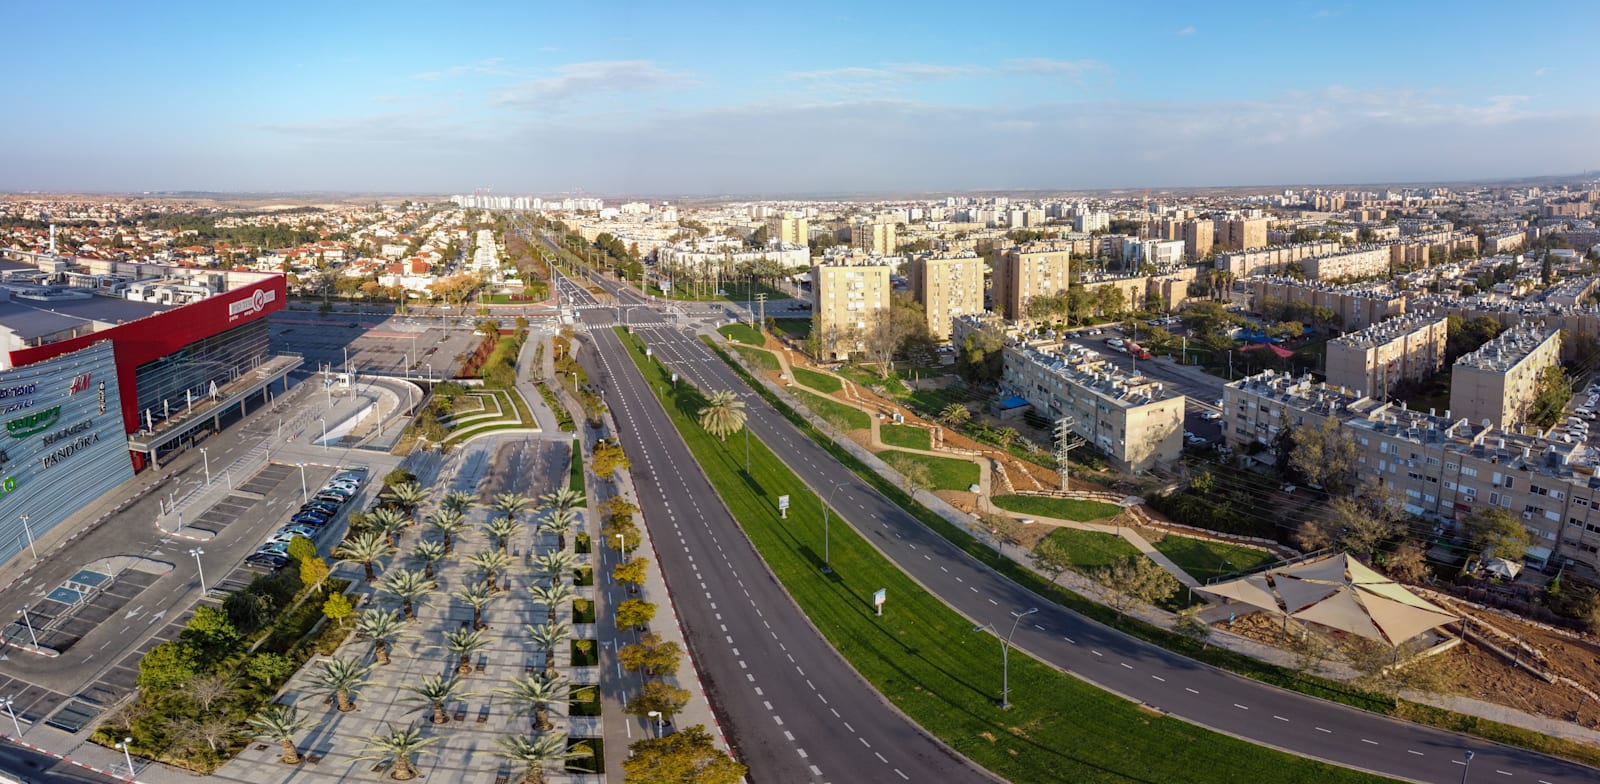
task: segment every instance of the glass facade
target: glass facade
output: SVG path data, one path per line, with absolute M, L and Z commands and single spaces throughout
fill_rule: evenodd
M 170 414 L 182 413 L 191 397 L 197 401 L 206 398 L 214 381 L 219 387 L 254 369 L 269 359 L 269 331 L 266 319 L 256 319 L 242 325 L 198 341 L 176 352 L 138 367 L 135 376 L 141 425 L 162 421 Z

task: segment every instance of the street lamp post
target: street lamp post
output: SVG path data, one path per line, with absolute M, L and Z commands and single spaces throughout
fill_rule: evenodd
M 208 449 L 202 446 L 200 450 L 202 454 L 206 481 L 206 485 L 209 486 L 211 482 L 211 478 L 209 472 L 209 464 Z
M 308 502 L 308 493 L 304 462 L 299 465 L 300 476 L 302 483 L 302 487 L 303 503 Z
M 627 555 L 626 544 L 626 536 L 622 533 L 617 533 L 613 536 L 619 541 L 619 561 L 626 560 Z
M 202 548 L 197 547 L 189 550 L 189 554 L 194 557 L 196 564 L 203 595 L 207 593 L 204 577 L 203 568 L 201 557 L 205 552 Z
M 13 696 L 7 696 L 0 703 L 4 705 L 13 722 L 16 734 L 19 738 L 23 733 L 20 727 L 20 723 L 17 716 L 14 711 L 13 704 Z
M 833 485 L 823 509 L 824 523 L 824 564 L 821 571 L 826 574 L 832 573 L 831 562 L 830 537 L 830 522 L 829 511 L 834 493 L 849 480 L 843 480 Z
M 37 639 L 35 630 L 31 623 L 31 619 L 25 608 L 17 611 L 20 616 L 24 619 L 25 624 L 29 631 L 31 640 L 34 648 L 37 649 L 40 647 Z
M 321 424 L 322 430 L 322 446 L 326 449 L 330 448 L 327 442 L 327 430 L 325 417 L 319 417 L 318 419 Z
M 34 539 L 31 533 L 31 527 L 29 526 L 30 516 L 23 513 L 20 517 L 29 545 L 31 554 L 37 562 L 38 558 Z
M 1038 612 L 1038 608 L 1034 607 L 1020 613 L 1013 612 L 1014 621 L 1010 631 L 1002 641 L 1002 660 L 1003 668 L 1000 707 L 1005 710 L 1012 707 L 1009 701 L 1009 671 L 1008 656 L 1012 638 L 1022 618 Z M 973 632 L 987 630 L 994 632 L 998 637 L 998 630 L 991 624 L 984 624 L 973 628 Z
M 120 750 L 124 751 L 126 762 L 130 778 L 134 776 L 134 770 L 130 750 L 132 739 L 131 737 L 125 737 L 123 741 L 116 743 L 115 747 Z
M 1464 754 L 1463 771 L 1461 779 L 1462 784 L 1466 784 L 1467 779 L 1470 768 L 1470 764 L 1476 754 L 1471 750 L 1467 750 Z
M 652 710 L 647 712 L 647 716 L 654 719 L 656 724 L 656 738 L 659 739 L 662 735 L 662 714 L 660 711 Z

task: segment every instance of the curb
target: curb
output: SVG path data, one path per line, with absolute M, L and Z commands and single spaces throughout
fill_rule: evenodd
M 138 779 L 120 774 L 111 770 L 103 769 L 81 762 L 65 755 L 30 743 L 9 735 L 0 734 L 0 738 L 7 740 L 19 746 L 63 761 L 78 767 L 83 768 L 107 777 L 136 784 L 141 784 Z
M 134 502 L 142 498 L 157 486 L 175 477 L 177 472 L 168 472 L 146 485 L 133 495 L 125 499 L 93 521 L 85 525 L 66 539 L 60 541 L 47 551 L 46 556 L 38 559 L 24 570 L 1 590 L 8 590 L 14 587 L 53 555 L 60 551 L 75 540 L 97 528 L 112 517 L 120 513 Z

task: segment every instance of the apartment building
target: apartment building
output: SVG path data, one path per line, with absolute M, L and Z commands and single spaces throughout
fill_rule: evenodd
M 984 289 L 986 264 L 983 259 L 971 253 L 952 255 L 925 255 L 913 258 L 908 266 L 911 289 L 915 299 L 923 306 L 930 334 L 940 342 L 948 340 L 951 334 L 953 320 L 967 314 L 976 314 L 984 311 Z
M 1219 252 L 1213 262 L 1218 270 L 1232 273 L 1236 277 L 1240 278 L 1263 274 L 1281 274 L 1290 263 L 1302 262 L 1305 258 L 1337 252 L 1342 246 L 1338 241 L 1319 241 L 1281 245 L 1245 251 Z M 1218 245 L 1223 244 L 1219 236 Z
M 1072 243 L 1042 241 L 994 249 L 991 256 L 993 272 L 991 289 L 993 307 L 1008 319 L 1026 319 L 1028 301 L 1037 296 L 1052 296 L 1068 288 L 1070 281 Z
M 1267 234 L 1269 220 L 1264 218 L 1249 218 L 1237 219 L 1219 218 L 1214 220 L 1214 231 L 1216 244 L 1236 250 L 1249 250 L 1268 247 Z
M 1359 248 L 1310 257 L 1300 262 L 1306 277 L 1312 280 L 1367 277 L 1388 273 L 1391 261 L 1391 250 L 1386 246 L 1366 246 Z
M 1281 277 L 1262 277 L 1249 280 L 1248 284 L 1252 299 L 1252 307 L 1258 312 L 1272 302 L 1292 303 L 1310 307 L 1326 307 L 1334 313 L 1340 327 L 1345 330 L 1359 330 L 1406 312 L 1408 308 L 1406 295 L 1394 291 L 1385 286 L 1358 285 L 1336 286 Z
M 1181 238 L 1184 242 L 1185 254 L 1190 261 L 1199 261 L 1212 251 L 1215 245 L 1215 225 L 1211 220 L 1191 219 L 1183 223 Z
M 1513 513 L 1534 536 L 1526 559 L 1537 564 L 1581 568 L 1592 576 L 1600 566 L 1600 476 L 1596 475 L 1597 458 L 1583 447 L 1485 427 L 1456 412 L 1414 411 L 1303 378 L 1268 372 L 1228 384 L 1224 389 L 1224 432 L 1229 442 L 1243 453 L 1256 441 L 1269 446 L 1251 459 L 1269 463 L 1277 459 L 1271 450 L 1282 427 L 1317 427 L 1330 418 L 1339 422 L 1342 432 L 1358 445 L 1358 480 L 1389 487 L 1408 513 L 1437 521 L 1461 521 L 1484 507 L 1500 507 Z
M 808 244 L 809 238 L 809 224 L 807 218 L 793 213 L 789 213 L 781 216 L 768 217 L 765 221 L 768 242 L 777 242 L 804 246 Z
M 864 338 L 878 316 L 887 314 L 891 300 L 891 266 L 874 260 L 862 262 L 838 259 L 811 267 L 813 319 L 813 329 L 818 339 L 818 352 L 820 357 L 837 360 L 846 359 L 864 347 Z
M 1004 369 L 1000 394 L 1022 396 L 1040 416 L 1053 420 L 1071 416 L 1074 432 L 1107 456 L 1120 470 L 1136 474 L 1173 462 L 1181 456 L 1185 398 L 1142 376 L 1127 375 L 1093 351 L 1074 344 L 1037 342 L 1009 344 L 1003 351 Z
M 1513 231 L 1490 236 L 1485 238 L 1483 245 L 1482 252 L 1489 255 L 1515 252 L 1525 247 L 1527 239 L 1525 231 Z
M 855 224 L 851 228 L 851 246 L 872 253 L 883 255 L 893 254 L 897 246 L 897 231 L 895 223 L 885 222 Z
M 1514 430 L 1521 425 L 1530 409 L 1537 391 L 1539 377 L 1544 369 L 1559 364 L 1561 349 L 1560 331 L 1534 322 L 1527 322 L 1507 330 L 1472 353 L 1459 358 L 1453 366 L 1450 399 L 1452 412 L 1473 422 L 1487 421 L 1503 430 Z
M 1443 369 L 1447 336 L 1447 318 L 1441 315 L 1410 314 L 1387 320 L 1329 341 L 1326 347 L 1326 379 L 1329 384 L 1363 391 L 1382 400 L 1403 380 L 1421 381 Z

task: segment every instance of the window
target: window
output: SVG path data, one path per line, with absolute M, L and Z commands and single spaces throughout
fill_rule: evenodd
M 1476 488 L 1463 486 L 1461 489 L 1462 494 L 1470 499 L 1476 497 Z
M 1439 465 L 1440 462 L 1438 458 L 1429 456 L 1425 458 L 1425 465 L 1432 466 Z
M 1460 470 L 1461 475 L 1471 477 L 1476 477 L 1478 473 L 1477 469 L 1468 467 L 1462 467 Z
M 1489 495 L 1489 505 L 1498 505 L 1500 496 L 1498 492 L 1491 492 Z
M 1459 466 L 1455 463 L 1451 462 L 1445 462 L 1444 466 L 1446 470 L 1456 470 Z
M 1508 489 L 1513 489 L 1514 487 L 1515 477 L 1507 476 L 1504 481 L 1504 487 Z M 1535 492 L 1543 493 L 1536 488 L 1535 487 Z
M 1456 486 L 1454 482 L 1450 481 L 1446 481 L 1442 483 L 1445 490 L 1455 490 Z
M 1588 507 L 1590 504 L 1589 499 L 1578 497 L 1574 497 L 1572 501 L 1574 505 L 1582 507 Z

